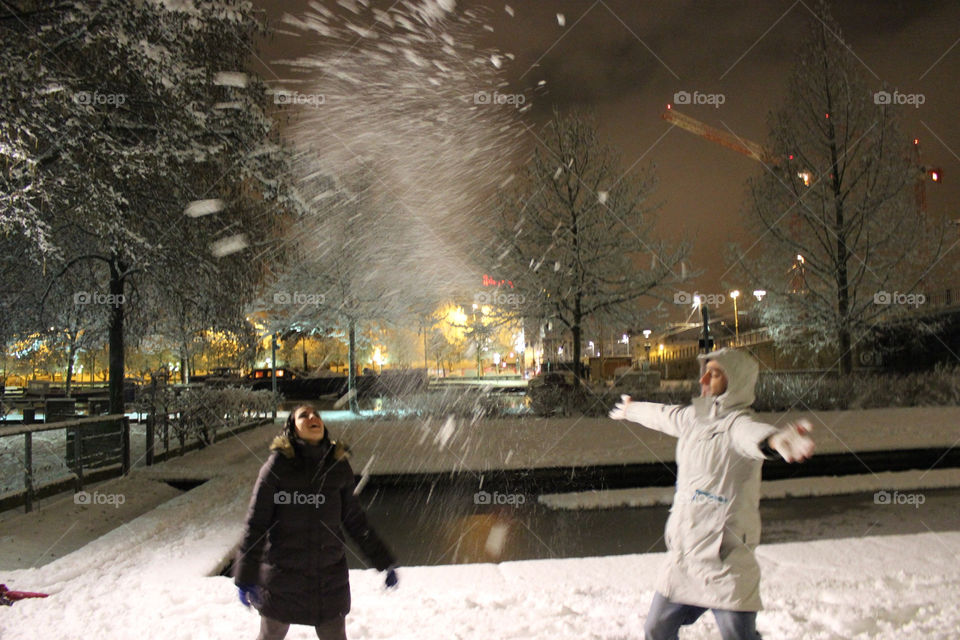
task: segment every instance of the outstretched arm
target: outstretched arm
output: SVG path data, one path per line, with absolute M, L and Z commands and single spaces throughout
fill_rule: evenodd
M 634 402 L 629 395 L 622 395 L 621 400 L 608 414 L 611 419 L 618 420 L 626 420 L 638 423 L 647 428 L 658 431 L 674 437 L 679 437 L 685 422 L 685 412 L 690 408 L 679 405 L 666 405 L 657 403 L 641 402 Z
M 815 443 L 809 434 L 814 430 L 812 424 L 806 420 L 801 420 L 795 423 L 785 426 L 765 440 L 768 448 L 776 452 L 788 463 L 802 462 L 812 457 L 815 449 Z
M 814 442 L 808 435 L 812 430 L 810 423 L 804 420 L 780 428 L 756 421 L 747 416 L 741 416 L 736 419 L 731 427 L 732 445 L 744 456 L 760 460 L 774 460 L 781 457 L 788 462 L 802 462 L 812 456 L 815 447 Z

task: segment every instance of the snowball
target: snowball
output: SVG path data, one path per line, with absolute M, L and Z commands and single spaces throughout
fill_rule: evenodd
M 219 258 L 241 251 L 249 245 L 248 241 L 245 234 L 238 234 L 219 240 L 211 244 L 210 248 L 213 256 Z
M 219 86 L 227 86 L 241 88 L 246 88 L 248 81 L 247 74 L 240 72 L 219 72 L 214 75 L 213 84 Z
M 484 548 L 487 553 L 494 558 L 498 558 L 502 555 L 506 542 L 509 531 L 509 526 L 505 523 L 499 522 L 491 526 Z
M 195 218 L 219 212 L 224 208 L 224 204 L 222 200 L 218 199 L 194 200 L 185 209 L 185 215 Z

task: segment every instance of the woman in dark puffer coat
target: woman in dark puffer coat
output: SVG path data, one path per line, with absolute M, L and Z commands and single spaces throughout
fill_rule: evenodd
M 319 639 L 345 640 L 345 617 L 351 607 L 345 544 L 342 529 L 346 530 L 377 570 L 387 571 L 387 587 L 396 586 L 396 559 L 370 526 L 354 492 L 354 474 L 348 461 L 346 447 L 331 440 L 316 408 L 303 404 L 290 413 L 283 434 L 273 441 L 269 458 L 261 469 L 249 508 L 244 536 L 235 561 L 235 583 L 239 587 L 241 603 L 255 606 L 261 614 L 260 640 L 281 640 L 292 623 L 314 626 Z

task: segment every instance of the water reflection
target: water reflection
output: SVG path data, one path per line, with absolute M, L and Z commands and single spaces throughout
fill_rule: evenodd
M 522 504 L 501 505 L 477 504 L 475 487 L 459 486 L 437 487 L 426 485 L 417 487 L 368 489 L 360 496 L 372 523 L 407 566 L 497 562 L 536 559 L 618 555 L 665 551 L 663 533 L 668 511 L 666 506 L 573 511 L 553 510 L 537 503 L 535 495 L 526 495 Z M 926 501 L 917 518 L 910 508 L 877 507 L 870 494 L 775 500 L 765 500 L 760 504 L 763 523 L 762 544 L 872 535 L 886 535 L 960 530 L 960 517 L 956 509 L 960 489 L 925 490 Z M 354 557 L 350 558 L 352 569 L 364 566 Z

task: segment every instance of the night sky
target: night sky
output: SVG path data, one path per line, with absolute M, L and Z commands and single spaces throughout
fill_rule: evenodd
M 621 152 L 624 168 L 655 162 L 660 184 L 655 199 L 662 202 L 659 228 L 667 239 L 682 233 L 695 234 L 692 267 L 707 272 L 689 286 L 703 292 L 722 292 L 732 285 L 750 291 L 750 283 L 736 282 L 727 273 L 720 250 L 727 241 L 743 241 L 741 217 L 747 178 L 765 169 L 759 163 L 665 123 L 659 115 L 677 91 L 724 94 L 722 106 L 694 105 L 682 106 L 682 112 L 743 137 L 765 143 L 767 115 L 782 102 L 795 54 L 811 17 L 812 0 L 717 1 L 556 0 L 458 1 L 457 10 L 475 10 L 493 30 L 477 29 L 474 45 L 515 55 L 501 70 L 510 90 L 528 91 L 534 104 L 520 119 L 535 132 L 554 108 L 588 107 L 596 113 L 604 139 Z M 902 105 L 904 137 L 920 137 L 925 163 L 944 169 L 944 185 L 928 185 L 929 213 L 960 218 L 960 122 L 957 117 L 960 70 L 960 2 L 836 1 L 831 7 L 846 40 L 861 63 L 867 86 L 881 89 L 884 83 L 904 93 L 922 93 L 926 101 L 919 108 Z M 264 42 L 262 75 L 271 83 L 286 72 L 274 61 L 299 55 L 317 44 L 277 33 Z M 255 0 L 273 21 L 286 12 L 298 14 L 305 1 Z M 524 145 L 539 144 L 533 132 L 524 134 Z M 328 0 L 325 5 L 336 11 L 344 10 Z M 374 6 L 389 7 L 390 3 L 373 2 Z

